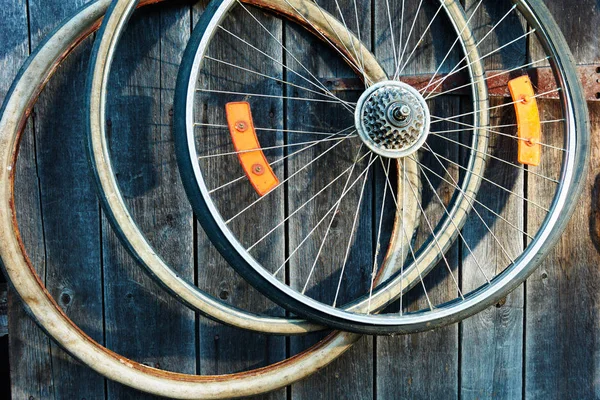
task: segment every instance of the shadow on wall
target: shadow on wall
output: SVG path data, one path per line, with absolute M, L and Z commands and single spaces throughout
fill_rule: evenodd
M 11 389 L 10 380 L 9 355 L 8 353 L 9 347 L 9 343 L 8 336 L 3 336 L 5 337 L 0 337 L 0 398 L 7 399 L 11 398 L 10 387 Z M 0 274 L 1 279 L 4 280 L 3 276 L 4 275 Z

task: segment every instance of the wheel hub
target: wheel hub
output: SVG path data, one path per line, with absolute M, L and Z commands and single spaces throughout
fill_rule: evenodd
M 422 95 L 414 88 L 404 83 L 395 81 L 385 81 L 372 86 L 365 91 L 358 102 L 355 115 L 355 122 L 359 135 L 363 141 L 371 150 L 380 155 L 389 158 L 398 158 L 405 157 L 417 151 L 424 143 L 429 133 L 430 119 L 429 109 Z

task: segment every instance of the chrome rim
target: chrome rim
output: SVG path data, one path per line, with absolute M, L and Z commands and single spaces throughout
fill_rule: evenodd
M 235 3 L 225 1 L 220 3 L 211 20 L 202 27 L 204 34 L 198 44 L 196 59 L 188 80 L 182 83 L 187 99 L 184 111 L 181 107 L 177 116 L 185 122 L 184 133 L 179 132 L 183 157 L 188 157 L 183 166 L 184 184 L 190 174 L 199 187 L 190 189 L 188 180 L 186 189 L 193 204 L 199 205 L 199 217 L 213 242 L 224 254 L 232 266 L 266 295 L 295 312 L 334 327 L 364 333 L 386 333 L 418 331 L 453 322 L 479 311 L 503 297 L 529 274 L 559 235 L 570 213 L 564 202 L 565 196 L 579 194 L 577 180 L 571 171 L 583 169 L 587 145 L 586 132 L 575 129 L 576 120 L 585 118 L 574 104 L 581 102 L 576 85 L 564 86 L 572 65 L 562 49 L 558 52 L 544 30 L 536 15 L 522 2 L 518 1 L 503 14 L 477 44 L 483 42 L 508 17 L 519 12 L 534 28 L 515 38 L 514 42 L 536 36 L 549 53 L 543 58 L 515 67 L 515 71 L 550 60 L 557 78 L 555 89 L 533 96 L 540 97 L 549 93 L 561 94 L 563 118 L 543 120 L 544 125 L 562 124 L 564 136 L 560 143 L 540 143 L 544 148 L 562 152 L 564 156 L 557 172 L 551 177 L 511 162 L 488 152 L 487 141 L 489 135 L 515 136 L 502 131 L 506 126 L 487 124 L 486 112 L 514 105 L 515 102 L 481 107 L 479 112 L 460 113 L 449 117 L 432 116 L 432 125 L 445 121 L 456 128 L 434 133 L 471 132 L 473 138 L 470 146 L 448 137 L 443 139 L 469 150 L 471 156 L 466 166 L 454 162 L 462 176 L 463 187 L 444 165 L 454 161 L 439 154 L 426 143 L 422 146 L 444 170 L 441 175 L 422 162 L 423 155 L 405 157 L 417 163 L 425 185 L 431 185 L 431 178 L 440 179 L 454 189 L 454 200 L 447 208 L 440 199 L 445 216 L 436 221 L 422 221 L 423 226 L 430 231 L 430 239 L 409 254 L 418 286 L 422 286 L 427 304 L 416 312 L 401 312 L 397 314 L 370 315 L 370 304 L 384 304 L 404 294 L 400 288 L 406 278 L 406 270 L 402 270 L 386 282 L 352 303 L 348 312 L 337 307 L 337 293 L 331 305 L 304 295 L 304 291 L 281 282 L 253 256 L 248 253 L 248 246 L 240 243 L 238 237 L 228 226 L 232 218 L 223 218 L 211 195 L 214 190 L 206 184 L 204 175 L 196 160 L 200 158 L 195 131 L 194 108 L 196 92 L 196 78 L 205 59 L 216 60 L 206 54 L 214 33 Z M 454 241 L 459 239 L 466 252 L 474 256 L 474 268 L 480 275 L 480 286 L 464 291 L 454 275 L 457 296 L 435 305 L 427 292 L 424 276 L 438 261 L 453 273 L 445 254 Z M 542 205 L 532 198 L 497 183 L 483 175 L 485 163 L 491 156 L 494 161 L 509 163 L 519 173 L 555 186 L 555 194 Z M 479 200 L 478 191 L 481 183 L 503 190 L 510 196 L 546 214 L 534 231 L 508 220 Z M 481 222 L 506 260 L 504 269 L 487 275 L 472 247 L 460 232 L 468 218 Z M 505 248 L 483 216 L 484 211 L 492 213 L 497 223 L 506 223 L 527 240 L 525 251 L 510 252 Z M 440 95 L 434 87 L 425 98 L 430 100 L 457 89 L 445 90 Z M 474 88 L 474 102 L 477 106 L 487 103 L 487 97 L 482 98 Z M 500 45 L 476 60 L 482 59 L 508 46 L 511 42 Z M 469 124 L 457 120 L 467 116 L 484 117 Z M 483 74 L 475 72 L 473 81 L 487 81 Z M 432 79 L 434 86 L 441 86 L 447 77 Z M 462 68 L 459 62 L 447 75 L 452 75 Z M 451 2 L 441 3 L 440 9 L 451 7 Z M 365 187 L 366 179 L 354 182 Z M 342 102 L 342 108 L 352 103 Z M 369 157 L 369 166 L 375 162 Z

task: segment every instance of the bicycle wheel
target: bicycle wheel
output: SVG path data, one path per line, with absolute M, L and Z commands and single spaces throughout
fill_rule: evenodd
M 340 18 L 334 18 L 316 2 L 309 5 L 289 0 L 252 0 L 253 4 L 300 23 L 329 46 L 320 46 L 296 33 L 286 44 L 274 33 L 269 44 L 253 40 L 255 33 L 267 29 L 248 7 L 233 0 L 213 2 L 196 28 L 181 66 L 176 95 L 176 143 L 182 180 L 198 218 L 213 243 L 235 269 L 266 296 L 295 313 L 339 329 L 372 334 L 407 333 L 435 328 L 465 318 L 500 300 L 528 276 L 559 237 L 573 209 L 588 156 L 588 130 L 586 106 L 566 42 L 541 1 L 512 1 L 485 26 L 477 30 L 469 23 L 478 9 L 502 7 L 502 3 L 477 2 L 469 17 L 455 1 L 419 1 L 407 23 L 395 21 L 389 8 L 404 7 L 407 3 L 385 4 L 388 13 L 373 36 L 393 43 L 377 61 L 388 69 L 384 80 L 370 77 L 371 65 L 367 44 L 343 37 L 361 39 L 360 20 L 369 13 L 370 2 L 361 10 L 354 1 L 345 12 L 336 0 L 330 4 Z M 400 234 L 409 247 L 408 262 L 386 282 L 375 288 L 371 279 L 377 274 L 380 233 L 394 224 L 376 218 L 374 248 L 370 264 L 363 261 L 371 246 L 355 236 L 368 215 L 384 215 L 367 200 L 363 205 L 370 170 L 377 166 L 385 176 L 393 159 L 418 163 L 422 186 L 431 190 L 431 203 L 419 201 L 416 188 L 405 184 L 402 196 L 416 198 L 423 216 L 416 239 Z M 351 65 L 365 84 L 356 99 L 341 97 L 324 86 L 310 64 L 328 50 Z M 528 40 L 534 40 L 546 54 L 510 67 L 510 71 L 484 73 L 482 65 L 493 54 Z M 403 282 L 413 276 L 425 301 L 414 309 L 373 316 L 369 305 L 403 296 Z M 420 88 L 415 77 L 402 75 L 437 24 L 438 37 L 428 42 L 446 46 L 431 71 L 419 71 L 413 61 L 413 74 L 429 74 Z M 329 228 L 321 227 L 353 188 L 355 203 L 339 223 L 348 228 L 345 237 L 327 240 Z M 455 292 L 437 301 L 430 296 L 433 284 L 423 278 L 439 262 L 455 285 Z M 543 213 L 535 226 L 525 226 L 526 218 L 509 220 L 496 205 L 499 196 L 505 204 L 522 201 L 528 213 Z M 455 241 L 474 262 L 461 262 L 461 275 L 480 284 L 464 291 L 446 254 Z M 486 273 L 486 259 L 476 255 L 478 243 L 489 240 L 504 257 L 502 266 Z M 468 87 L 471 109 L 450 112 L 435 103 Z M 527 74 L 527 69 L 549 63 L 555 78 L 536 91 Z M 487 89 L 499 80 L 511 89 L 512 101 L 493 106 L 488 105 Z M 537 106 L 540 97 L 560 96 L 560 115 L 543 120 Z M 270 257 L 280 244 L 269 236 L 280 229 L 286 231 L 285 261 L 276 265 Z M 501 224 L 526 243 L 510 249 L 494 232 L 493 226 Z M 518 123 L 489 125 L 489 112 L 514 109 Z M 513 35 L 496 35 L 505 20 L 522 18 L 528 25 Z M 520 186 L 523 178 L 549 185 L 544 196 L 526 192 Z M 286 107 L 300 113 L 277 112 L 277 102 L 319 102 L 319 108 Z M 490 138 L 511 138 L 512 151 L 500 152 L 487 145 Z M 487 161 L 509 166 L 514 175 L 495 176 L 484 167 Z M 248 74 L 290 88 L 283 91 L 270 85 L 270 92 L 261 91 Z M 380 185 L 380 204 L 398 207 L 402 202 L 385 196 L 392 183 Z M 318 131 L 311 123 L 310 113 L 317 113 L 317 121 L 343 120 Z M 270 200 L 280 191 L 287 207 L 281 215 Z M 298 281 L 284 282 L 277 275 L 307 271 Z M 441 152 L 455 145 L 467 156 L 455 158 Z M 305 148 L 267 157 L 266 152 L 300 145 Z M 460 231 L 465 226 L 479 225 L 484 237 Z M 254 25 L 235 23 L 242 13 L 253 15 Z M 256 139 L 258 133 L 284 133 L 278 142 L 271 137 Z M 318 267 L 330 281 L 311 282 Z M 362 281 L 347 278 L 348 270 L 362 270 Z M 322 249 L 336 265 L 319 265 Z M 325 135 L 323 140 L 302 141 L 297 135 Z M 317 150 L 292 162 L 289 157 L 318 146 Z M 316 24 L 323 19 L 333 33 L 328 37 Z M 434 15 L 416 32 L 420 14 Z M 434 203 L 443 211 L 436 216 L 427 208 Z M 468 76 L 458 83 L 453 79 L 467 69 Z M 443 187 L 452 194 L 450 201 L 442 200 Z M 441 139 L 446 146 L 435 145 L 432 137 Z M 458 43 L 464 54 L 456 56 Z M 284 168 L 274 169 L 282 159 Z M 487 196 L 494 189 L 501 195 Z
M 264 368 L 227 375 L 213 376 L 188 375 L 159 370 L 133 361 L 112 352 L 102 346 L 77 327 L 65 314 L 46 289 L 34 269 L 19 235 L 14 200 L 15 169 L 19 148 L 19 143 L 29 116 L 36 102 L 37 97 L 60 64 L 74 48 L 98 28 L 100 20 L 111 4 L 111 0 L 98 0 L 83 7 L 78 13 L 62 24 L 35 50 L 20 71 L 7 96 L 0 113 L 0 203 L 0 255 L 6 275 L 32 317 L 45 332 L 70 354 L 99 373 L 108 378 L 142 391 L 171 398 L 186 399 L 214 399 L 253 395 L 284 387 L 317 371 L 341 355 L 359 339 L 359 335 L 347 333 L 333 333 L 311 348 L 292 358 Z M 104 31 L 114 31 L 118 25 L 125 22 L 137 3 L 133 0 L 113 3 L 104 21 Z M 156 0 L 139 2 L 140 6 L 157 3 Z
M 87 137 L 90 161 L 103 208 L 120 240 L 133 256 L 148 272 L 151 277 L 188 306 L 217 321 L 245 329 L 274 334 L 296 335 L 323 329 L 324 327 L 314 323 L 296 318 L 271 317 L 266 315 L 259 315 L 235 308 L 205 292 L 184 279 L 165 263 L 144 237 L 131 214 L 120 190 L 110 158 L 110 151 L 104 123 L 104 104 L 105 94 L 100 102 L 91 104 L 90 115 L 91 124 Z M 111 48 L 106 57 L 98 59 L 93 74 L 97 86 L 94 90 L 99 90 L 104 85 L 102 79 L 106 79 L 112 60 L 113 49 L 118 45 L 118 38 L 125 27 L 124 23 L 113 31 L 102 33 L 106 40 L 111 42 Z M 384 268 L 386 277 L 399 268 L 408 253 L 406 242 L 393 241 L 388 248 L 384 263 L 389 266 Z M 413 234 L 421 212 L 412 198 L 407 200 L 403 211 L 404 221 L 402 227 L 408 236 Z M 418 177 L 419 172 L 416 163 L 409 163 L 406 168 L 410 183 L 418 187 L 420 183 Z M 383 74 L 381 67 L 374 63 L 371 68 L 375 76 Z M 384 306 L 390 301 L 383 301 L 379 304 L 372 304 L 374 310 Z M 400 227 L 397 223 L 393 228 L 394 236 Z M 321 20 L 322 29 L 326 29 L 326 24 Z M 369 54 L 368 59 L 374 60 L 373 56 Z

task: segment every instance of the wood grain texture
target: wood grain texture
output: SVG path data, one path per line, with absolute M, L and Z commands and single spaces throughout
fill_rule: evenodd
M 376 363 L 377 398 L 423 398 L 430 399 L 443 398 L 450 399 L 458 397 L 458 327 L 454 325 L 436 331 L 390 338 L 377 338 Z M 434 2 L 424 2 L 419 11 L 419 2 L 404 1 L 404 25 L 401 36 L 400 19 L 402 15 L 402 2 L 389 2 L 394 29 L 393 40 L 390 31 L 386 1 L 376 1 L 376 55 L 386 61 L 386 68 L 390 71 L 395 71 L 393 43 L 398 48 L 396 55 L 403 58 L 399 65 L 406 65 L 403 74 L 435 72 L 446 55 L 456 36 L 455 31 L 442 29 L 448 20 L 443 10 L 438 14 L 428 33 L 419 41 L 440 6 Z M 423 211 L 415 251 L 431 233 L 430 226 L 434 227 L 445 214 L 444 209 L 432 190 L 431 184 L 438 195 L 447 205 L 449 189 L 434 173 L 424 170 L 420 172 L 423 190 Z M 423 281 L 432 304 L 438 304 L 456 297 L 457 289 L 454 279 L 459 279 L 458 248 L 455 244 L 446 255 L 446 261 L 441 261 Z M 431 114 L 439 116 L 453 116 L 461 113 L 459 97 L 430 100 Z M 448 160 L 459 161 L 459 146 L 432 135 L 427 139 L 432 150 Z M 428 304 L 421 284 L 419 284 L 401 300 L 403 312 L 426 308 Z M 421 151 L 421 162 L 440 176 L 446 176 L 446 172 L 431 152 Z M 453 52 L 441 68 L 440 72 L 449 71 L 459 60 L 457 52 Z M 444 123 L 432 125 L 432 130 L 444 131 L 456 127 Z M 450 163 L 443 162 L 454 178 L 458 180 L 458 169 Z M 409 187 L 403 195 L 413 197 L 413 189 Z M 396 303 L 393 310 L 399 311 L 400 304 Z M 430 181 L 431 185 L 425 180 L 424 173 Z M 412 262 L 412 254 L 406 258 Z M 413 32 L 410 28 L 415 20 Z
M 282 41 L 282 20 L 265 14 L 256 8 L 236 6 L 223 22 L 224 30 L 218 30 L 207 52 L 214 58 L 270 76 L 282 78 L 283 49 L 256 21 L 255 17 L 275 37 Z M 200 318 L 198 338 L 201 357 L 199 368 L 200 374 L 223 374 L 248 370 L 272 364 L 286 357 L 286 338 L 247 332 L 220 324 L 206 318 Z M 199 224 L 197 234 L 197 283 L 199 287 L 231 305 L 250 311 L 282 316 L 284 311 L 269 301 L 237 274 L 217 252 Z M 197 100 L 197 121 L 222 124 L 226 125 L 225 106 L 227 102 L 246 101 L 250 103 L 253 121 L 258 128 L 282 129 L 282 99 L 236 95 L 210 94 L 199 92 Z M 202 88 L 279 96 L 283 90 L 280 84 L 234 67 L 207 61 L 201 78 Z M 247 247 L 258 240 L 280 221 L 284 219 L 284 193 L 280 188 L 265 196 L 261 201 L 234 221 L 230 227 Z M 213 194 L 215 203 L 225 218 L 231 218 L 258 197 L 248 180 L 244 179 Z M 215 188 L 244 175 L 237 155 L 202 160 L 200 165 L 210 188 Z M 234 150 L 228 130 L 198 128 L 198 155 L 205 155 Z M 285 230 L 279 229 L 269 236 L 253 255 L 268 265 L 280 265 L 285 259 Z M 282 145 L 282 133 L 258 131 L 258 138 L 262 147 Z M 279 391 L 255 397 L 259 399 L 285 399 L 286 390 Z M 283 156 L 282 148 L 265 152 L 270 163 Z M 194 9 L 195 21 L 201 14 L 207 2 L 200 2 Z M 281 178 L 284 170 L 281 163 L 273 167 L 275 174 Z
M 598 178 L 600 171 L 598 133 L 600 129 L 600 109 L 596 104 L 590 107 L 592 124 L 590 171 L 577 209 L 561 240 L 538 270 L 534 272 L 526 284 L 525 389 L 525 398 L 557 398 L 567 395 L 572 398 L 598 398 L 600 394 L 598 369 L 600 354 L 598 343 L 600 274 L 597 267 L 600 258 L 598 254 Z M 575 8 L 570 4 L 554 0 L 546 2 L 569 43 L 576 59 L 583 63 L 597 63 L 600 59 L 597 36 L 588 27 L 599 25 L 600 17 L 598 2 L 589 1 L 579 2 Z M 547 200 L 553 189 L 550 185 L 537 182 L 528 184 L 528 196 L 539 201 Z M 554 102 L 544 102 L 540 110 L 545 120 L 561 114 L 559 105 Z M 544 128 L 543 133 L 544 140 L 561 140 L 563 127 L 559 124 Z M 528 216 L 528 226 L 535 227 L 544 215 L 538 210 L 533 210 Z M 546 173 L 553 170 L 554 159 L 550 158 L 539 168 Z M 539 44 L 532 42 L 530 50 L 533 58 L 537 56 L 540 50 Z
M 82 132 L 84 88 L 90 40 L 63 65 L 40 100 L 23 139 L 17 174 L 17 203 L 23 239 L 34 264 L 63 309 L 94 338 L 138 361 L 178 372 L 210 374 L 245 370 L 269 364 L 307 348 L 319 335 L 290 339 L 249 333 L 212 322 L 183 307 L 149 279 L 122 248 L 99 209 L 85 157 Z M 513 399 L 564 398 L 583 399 L 600 397 L 598 370 L 600 352 L 597 343 L 600 295 L 598 205 L 599 186 L 598 141 L 593 140 L 591 171 L 580 206 L 558 247 L 529 280 L 525 289 L 520 288 L 499 304 L 461 323 L 435 332 L 390 338 L 364 338 L 350 352 L 316 375 L 285 390 L 257 397 L 263 399 L 295 399 L 498 398 Z M 152 244 L 174 269 L 206 291 L 242 308 L 280 315 L 284 312 L 251 288 L 221 259 L 195 221 L 179 180 L 172 144 L 171 113 L 174 83 L 180 58 L 192 28 L 207 2 L 191 7 L 187 2 L 152 7 L 136 15 L 120 46 L 111 78 L 108 115 L 112 149 L 121 187 L 135 217 Z M 12 294 L 9 299 L 11 384 L 13 399 L 90 399 L 153 398 L 105 380 L 73 360 L 52 343 L 26 315 L 18 299 Z M 85 2 L 80 0 L 17 0 L 0 6 L 0 101 L 29 51 L 59 22 Z M 598 34 L 592 28 L 600 23 L 600 6 L 589 0 L 577 3 L 546 0 L 580 63 L 600 63 Z M 343 126 L 343 115 L 329 116 L 326 110 L 290 102 L 273 101 L 253 108 L 258 120 L 275 128 Z M 324 54 L 305 31 L 255 12 L 256 16 L 322 77 L 355 74 Z M 361 32 L 388 69 L 394 67 L 389 37 L 382 33 L 387 22 L 385 0 L 363 1 L 370 12 L 360 16 Z M 273 263 L 282 262 L 327 209 L 326 201 L 310 206 L 307 218 L 292 221 L 271 239 Z M 543 216 L 513 200 L 508 202 L 499 190 L 484 184 L 481 200 L 521 227 L 533 228 Z M 491 163 L 486 177 L 536 199 L 547 199 L 550 188 L 530 176 L 526 179 L 506 165 Z M 493 240 L 479 240 L 486 228 L 472 218 L 463 232 L 487 272 L 506 262 Z M 304 201 L 307 188 L 319 188 L 335 175 L 325 169 L 314 179 L 301 181 L 286 199 L 279 195 L 268 204 L 273 219 L 280 219 Z M 473 257 L 464 245 L 448 252 L 448 259 L 464 290 L 480 285 Z M 233 26 L 257 41 L 252 43 L 299 71 L 298 65 L 265 35 L 255 35 L 262 29 L 240 11 Z M 535 41 L 528 48 L 515 44 L 487 62 L 486 68 L 508 68 L 540 55 Z M 408 71 L 432 70 L 443 55 L 436 44 L 437 30 L 422 42 Z M 457 294 L 444 262 L 425 281 L 432 299 L 442 300 Z M 216 67 L 214 71 L 269 94 L 302 95 L 245 75 Z M 350 261 L 352 265 L 372 265 L 373 222 L 369 216 L 361 218 L 358 240 L 370 250 Z M 320 265 L 317 290 L 327 293 L 337 284 L 334 265 L 340 256 L 331 250 Z M 474 20 L 478 37 L 490 27 L 489 20 L 497 20 L 508 1 L 485 1 L 485 8 Z M 500 221 L 492 229 L 513 253 L 523 247 L 523 239 Z M 285 274 L 292 285 L 301 285 L 306 277 L 307 255 L 299 254 Z M 336 228 L 336 237 L 345 238 L 359 194 L 353 193 Z M 464 100 L 456 98 L 435 103 L 436 113 L 450 115 L 469 110 Z M 254 52 L 246 65 L 267 65 L 273 75 L 299 80 Z M 409 42 L 409 52 L 435 10 L 435 2 L 428 3 Z M 499 32 L 502 42 L 524 33 L 520 20 L 511 18 Z M 428 217 L 439 218 L 443 210 L 423 183 Z M 367 184 L 368 202 L 379 205 L 382 175 Z M 459 159 L 459 148 L 438 139 L 432 142 L 445 157 Z M 247 51 L 230 38 L 218 55 L 234 57 Z M 495 156 L 513 152 L 511 140 L 491 140 Z M 305 136 L 278 134 L 263 143 L 305 141 Z M 243 231 L 249 239 L 258 237 L 253 227 L 265 227 L 258 214 Z M 591 108 L 593 136 L 600 130 L 600 105 Z M 546 120 L 559 112 L 554 102 L 544 102 L 541 111 Z M 366 276 L 354 270 L 348 280 L 359 292 Z M 497 114 L 491 124 L 511 124 L 512 110 Z M 316 153 L 288 162 L 288 175 Z M 407 297 L 422 307 L 426 302 L 417 289 Z M 544 129 L 545 137 L 557 139 L 558 127 Z M 318 2 L 337 15 L 334 0 Z M 389 1 L 395 16 L 402 2 Z M 418 1 L 407 1 L 410 10 L 415 11 Z M 219 178 L 231 178 L 231 171 L 225 169 Z M 343 2 L 348 16 L 353 2 Z M 440 184 L 437 191 L 445 199 L 446 192 Z M 550 160 L 539 171 L 550 170 Z M 494 218 L 482 212 L 486 222 Z M 275 159 L 286 154 L 273 152 Z M 468 0 L 467 9 L 477 2 Z
M 123 194 L 135 220 L 156 251 L 181 277 L 194 281 L 193 217 L 180 181 L 175 158 L 172 131 L 172 108 L 177 69 L 189 35 L 190 11 L 188 7 L 162 5 L 149 7 L 136 12 L 120 42 L 109 82 L 107 112 L 107 126 L 116 174 Z M 122 247 L 107 220 L 102 219 L 106 330 L 107 347 L 137 361 L 157 368 L 186 373 L 196 373 L 195 315 L 151 280 Z M 107 394 L 109 398 L 154 398 L 109 381 Z
M 43 231 L 44 256 L 46 265 L 43 277 L 50 291 L 63 309 L 80 327 L 97 340 L 103 341 L 102 300 L 99 224 L 99 211 L 88 169 L 83 144 L 84 94 L 81 90 L 85 82 L 90 42 L 79 48 L 61 68 L 40 98 L 35 110 L 35 156 L 37 160 L 37 177 L 40 187 L 39 213 Z M 25 386 L 17 389 L 25 392 L 40 393 L 40 397 L 53 396 L 60 398 L 79 397 L 104 397 L 104 379 L 87 368 L 75 362 L 53 343 L 47 351 L 50 356 L 50 369 L 45 365 L 44 376 L 51 376 L 52 384 L 43 381 L 40 388 L 35 380 L 22 382 Z M 80 4 L 51 1 L 29 1 L 30 36 L 31 48 L 36 47 L 53 28 L 77 9 Z
M 17 295 L 9 289 L 8 307 L 9 329 L 9 361 L 11 368 L 11 393 L 14 398 L 28 398 L 32 396 L 36 399 L 44 399 L 53 398 L 53 377 L 51 365 L 50 340 L 27 315 Z M 45 276 L 45 264 L 44 241 L 40 210 L 39 186 L 37 174 L 37 162 L 34 142 L 32 117 L 23 136 L 21 143 L 21 152 L 17 163 L 16 192 L 16 200 L 19 224 L 23 240 L 29 255 L 36 266 L 38 274 Z M 26 1 L 12 2 L 7 6 L 0 8 L 3 22 L 0 26 L 0 45 L 2 57 L 0 72 L 0 99 L 4 99 L 16 74 L 30 52 L 29 43 L 28 11 Z
M 494 157 L 510 161 L 510 165 L 494 159 L 489 159 L 484 176 L 488 181 L 483 183 L 476 199 L 489 207 L 493 213 L 480 206 L 475 206 L 481 217 L 472 215 L 464 229 L 464 237 L 470 248 L 462 244 L 463 263 L 462 286 L 467 293 L 487 283 L 480 268 L 489 276 L 493 276 L 506 267 L 523 249 L 523 238 L 519 230 L 524 231 L 524 205 L 522 201 L 494 184 L 523 196 L 524 192 L 524 177 L 516 160 L 517 142 L 508 137 L 490 133 L 489 153 Z M 461 327 L 461 399 L 487 398 L 510 399 L 521 399 L 522 385 L 523 329 L 523 288 L 519 287 L 503 301 L 462 322 Z M 480 46 L 483 55 L 525 34 L 525 25 L 513 11 Z M 496 22 L 507 13 L 512 5 L 510 1 L 484 2 L 472 19 L 477 38 L 483 37 Z M 510 69 L 527 63 L 526 40 L 521 40 L 485 59 L 485 69 Z M 514 124 L 514 112 L 512 106 L 492 111 L 490 126 Z M 468 1 L 466 7 L 472 13 L 478 1 Z M 520 230 L 514 228 L 492 213 L 498 214 Z M 502 104 L 497 100 L 492 100 L 490 106 Z M 511 136 L 514 132 L 508 129 L 502 132 Z M 489 234 L 488 228 L 492 229 L 494 236 Z
M 291 259 L 289 265 L 289 284 L 301 291 L 308 281 L 307 294 L 325 303 L 332 304 L 340 281 L 339 305 L 367 292 L 372 262 L 372 215 L 368 212 L 373 198 L 372 172 L 370 171 L 361 200 L 364 178 L 359 179 L 335 212 L 335 218 L 332 223 L 333 211 Z M 365 337 L 340 359 L 336 361 L 324 371 L 292 386 L 290 395 L 295 399 L 312 399 L 318 392 L 325 398 L 363 399 L 373 397 L 373 338 Z M 350 167 L 360 148 L 360 140 L 350 139 L 345 141 L 319 145 L 289 159 L 287 166 L 289 176 L 317 157 L 323 155 L 309 168 L 293 178 L 288 189 L 287 206 L 290 214 Z M 323 44 L 321 39 L 294 24 L 286 24 L 286 44 L 301 64 L 318 77 L 339 76 L 356 77 L 355 73 L 350 69 L 339 54 Z M 353 124 L 353 115 L 342 107 L 298 101 L 287 101 L 287 128 L 323 132 L 337 132 Z M 369 160 L 367 156 L 355 169 L 351 178 L 345 175 L 302 210 L 300 214 L 289 221 L 289 252 L 294 251 L 331 208 L 340 196 L 349 178 L 352 185 L 364 170 Z M 371 49 L 371 18 L 369 1 L 356 1 L 360 15 L 355 15 L 354 2 L 338 2 L 346 24 Z M 291 354 L 299 352 L 316 341 L 321 335 L 290 339 Z M 320 6 L 340 20 L 340 13 L 334 0 L 318 1 Z M 361 208 L 347 261 L 344 268 L 344 261 L 359 202 Z M 315 138 L 300 134 L 291 134 L 287 136 L 288 143 L 298 143 Z M 287 94 L 294 97 L 323 98 L 288 87 Z M 288 56 L 287 63 L 291 70 L 307 75 L 300 64 Z M 360 93 L 355 92 L 345 93 L 333 91 L 334 94 L 350 101 L 356 101 Z M 286 78 L 295 83 L 315 89 L 289 71 Z M 315 264 L 323 240 L 325 244 Z M 380 168 L 377 162 L 371 170 Z M 330 225 L 329 234 L 325 237 Z

